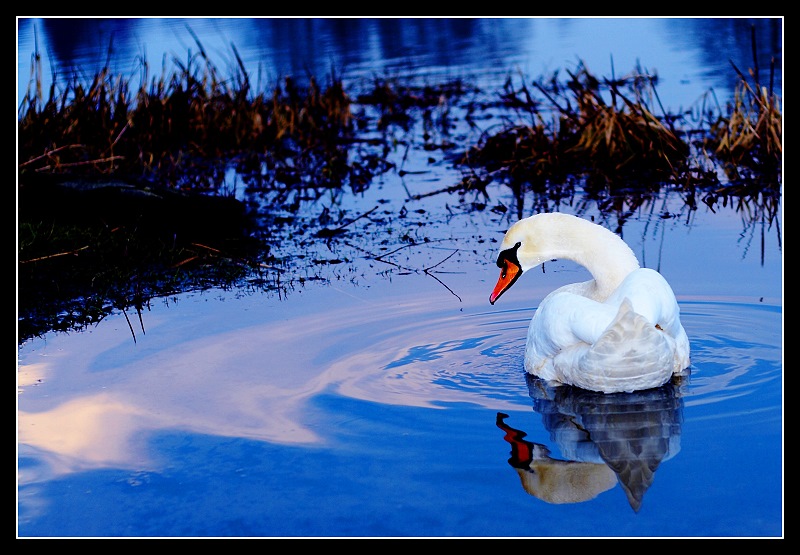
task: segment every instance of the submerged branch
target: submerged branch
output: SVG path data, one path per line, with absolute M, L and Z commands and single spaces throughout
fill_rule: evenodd
M 322 238 L 327 238 L 335 236 L 339 234 L 344 233 L 345 228 L 351 225 L 355 222 L 367 216 L 376 210 L 378 207 L 377 205 L 370 210 L 358 216 L 352 220 L 336 228 L 331 229 L 329 228 L 323 228 L 317 231 L 316 236 Z

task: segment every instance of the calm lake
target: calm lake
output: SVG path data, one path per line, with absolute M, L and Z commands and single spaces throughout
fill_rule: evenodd
M 17 346 L 17 537 L 783 537 L 783 210 L 770 220 L 759 203 L 689 207 L 680 192 L 662 190 L 628 211 L 613 210 L 580 192 L 556 201 L 532 193 L 519 197 L 502 184 L 490 184 L 488 199 L 448 193 L 424 196 L 459 181 L 463 175 L 438 153 L 401 149 L 389 155 L 407 172 L 387 172 L 365 189 L 301 205 L 309 214 L 336 208 L 360 215 L 380 206 L 381 223 L 366 217 L 353 224 L 364 240 L 309 243 L 306 260 L 329 267 L 326 279 L 312 279 L 278 295 L 247 287 L 190 293 L 152 301 L 139 319 L 119 313 L 80 333 L 50 333 Z M 137 72 L 136 56 L 146 56 L 157 73 L 163 57 L 184 59 L 197 40 L 226 67 L 232 63 L 231 43 L 254 74 L 271 84 L 282 75 L 326 74 L 334 65 L 354 84 L 382 74 L 421 76 L 431 82 L 460 76 L 495 90 L 515 70 L 534 77 L 584 61 L 598 75 L 626 74 L 638 65 L 659 72 L 658 96 L 668 110 L 690 110 L 711 89 L 722 102 L 732 96 L 736 80 L 730 61 L 743 70 L 752 66 L 751 23 L 758 32 L 760 71 L 767 73 L 772 56 L 782 68 L 782 20 L 760 19 L 575 19 L 18 19 L 19 95 L 25 95 L 35 40 L 49 71 L 94 75 L 109 59 L 124 74 Z M 569 388 L 550 388 L 525 376 L 523 358 L 527 325 L 544 296 L 559 285 L 589 279 L 585 269 L 557 260 L 523 278 L 492 307 L 487 300 L 497 278 L 497 246 L 516 217 L 541 210 L 574 213 L 621 233 L 643 265 L 661 271 L 675 290 L 693 354 L 690 376 L 655 390 L 631 394 L 601 395 Z M 241 198 L 257 194 L 243 189 L 232 173 L 229 187 Z

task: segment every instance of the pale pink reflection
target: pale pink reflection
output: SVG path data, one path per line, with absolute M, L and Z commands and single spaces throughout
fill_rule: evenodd
M 103 393 L 73 400 L 48 411 L 37 413 L 19 412 L 19 442 L 46 451 L 40 454 L 49 462 L 51 472 L 58 474 L 84 469 L 114 466 L 126 468 L 135 467 L 145 467 L 151 464 L 142 446 L 135 445 L 135 439 L 139 431 L 157 426 L 155 419 L 138 407 L 123 402 L 109 394 Z M 20 475 L 21 481 L 25 481 L 26 476 Z

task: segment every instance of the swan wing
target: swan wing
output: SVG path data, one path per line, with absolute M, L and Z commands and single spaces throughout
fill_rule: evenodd
M 631 272 L 606 302 L 615 306 L 620 306 L 624 298 L 630 300 L 634 312 L 641 315 L 649 322 L 657 327 L 669 341 L 669 345 L 673 355 L 673 372 L 678 373 L 690 366 L 690 347 L 688 337 L 682 325 L 680 318 L 680 309 L 672 288 L 661 274 L 654 270 L 647 268 L 641 268 Z
M 603 303 L 584 296 L 589 289 L 583 283 L 558 289 L 546 297 L 535 314 L 529 329 L 525 360 L 526 369 L 530 374 L 596 391 L 611 392 L 642 390 L 663 385 L 673 374 L 689 366 L 689 341 L 680 322 L 678 305 L 671 288 L 660 274 L 652 270 L 640 269 L 631 273 Z
M 591 344 L 578 343 L 566 348 L 554 357 L 553 364 L 558 381 L 572 384 L 582 388 L 606 393 L 641 390 L 660 386 L 670 379 L 673 372 L 673 359 L 676 341 L 656 327 L 641 315 L 633 311 L 631 301 L 624 299 L 615 318 L 598 340 Z
M 663 276 L 656 271 L 648 268 L 640 268 L 630 273 L 621 283 L 605 302 L 618 308 L 624 299 L 628 298 L 634 311 L 642 316 L 650 322 L 673 336 L 677 335 L 680 326 L 679 307 L 672 288 Z

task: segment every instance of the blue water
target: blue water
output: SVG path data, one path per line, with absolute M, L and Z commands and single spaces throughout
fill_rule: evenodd
M 366 191 L 326 202 L 357 214 L 379 205 L 390 225 L 362 219 L 351 228 L 374 242 L 307 243 L 306 260 L 339 259 L 325 281 L 306 281 L 279 296 L 248 289 L 207 291 L 154 300 L 134 322 L 135 342 L 124 314 L 116 314 L 83 332 L 45 335 L 18 347 L 18 537 L 774 537 L 783 535 L 783 296 L 782 211 L 771 221 L 754 205 L 688 209 L 679 193 L 663 192 L 623 217 L 601 211 L 594 200 L 577 196 L 548 205 L 617 228 L 644 265 L 661 270 L 676 291 L 692 350 L 691 375 L 650 393 L 599 397 L 570 389 L 552 390 L 527 378 L 521 366 L 527 326 L 541 298 L 557 286 L 586 279 L 585 270 L 561 261 L 524 277 L 493 307 L 487 299 L 497 277 L 496 248 L 515 211 L 470 210 L 472 198 L 441 194 L 414 201 L 408 197 L 457 182 L 462 174 L 413 151 L 402 167 L 426 173 L 386 174 Z M 205 46 L 224 55 L 232 35 L 244 59 L 264 59 L 264 73 L 274 75 L 304 65 L 327 69 L 332 53 L 343 56 L 353 78 L 387 70 L 457 75 L 473 72 L 489 82 L 514 62 L 536 74 L 582 56 L 597 72 L 630 70 L 635 59 L 660 71 L 664 104 L 685 107 L 713 86 L 722 96 L 729 82 L 728 54 L 747 65 L 751 43 L 741 37 L 742 20 L 479 20 L 468 22 L 322 21 L 254 22 L 233 36 L 230 22 L 191 21 Z M 117 37 L 114 62 L 121 65 L 144 44 L 154 64 L 163 41 L 176 51 L 194 43 L 181 22 L 149 20 L 126 24 L 102 22 L 69 36 L 69 26 L 39 26 L 39 47 L 61 65 L 104 58 L 111 28 Z M 487 206 L 540 206 L 534 194 L 518 200 L 502 185 L 489 186 Z M 32 42 L 32 21 L 19 25 L 20 82 L 28 78 L 24 59 Z M 422 229 L 431 242 L 402 243 L 400 234 Z M 363 252 L 390 252 L 382 262 Z M 309 202 L 304 209 L 317 214 L 323 206 Z
M 384 304 L 398 309 L 394 317 L 352 319 L 351 308 L 320 310 L 317 333 L 307 328 L 308 316 L 296 316 L 289 300 L 271 317 L 274 306 L 225 298 L 226 309 L 216 310 L 211 300 L 186 299 L 145 318 L 180 328 L 165 339 L 157 326 L 134 348 L 119 317 L 79 339 L 62 337 L 35 342 L 23 349 L 22 367 L 41 377 L 37 385 L 23 386 L 20 397 L 19 530 L 25 536 L 778 536 L 782 534 L 782 383 L 781 308 L 772 304 L 725 301 L 683 301 L 684 322 L 693 344 L 692 374 L 670 389 L 667 410 L 655 399 L 619 395 L 581 402 L 574 390 L 545 401 L 526 381 L 521 362 L 525 322 L 518 310 L 497 313 L 473 306 L 432 311 L 441 295 L 403 296 Z M 508 414 L 505 424 L 526 434 L 523 439 L 548 448 L 550 459 L 605 471 L 612 481 L 580 493 L 589 499 L 560 504 L 525 489 L 511 459 L 512 449 L 497 421 L 498 413 Z M 646 451 L 645 468 L 655 467 L 636 509 L 598 451 L 602 436 L 606 453 Z M 194 335 L 190 330 L 229 314 L 253 310 L 252 320 L 270 321 L 227 332 Z M 302 304 L 330 302 L 329 293 L 314 290 Z M 660 432 L 642 436 L 647 416 L 655 415 Z M 273 340 L 285 343 L 285 354 L 276 360 Z M 340 309 L 347 324 L 332 327 Z M 417 298 L 423 306 L 404 311 Z

